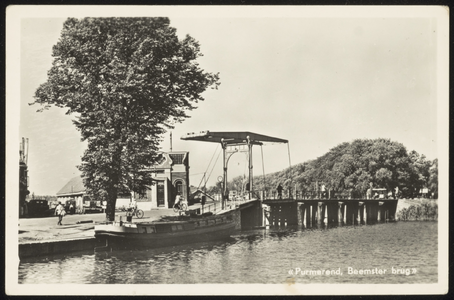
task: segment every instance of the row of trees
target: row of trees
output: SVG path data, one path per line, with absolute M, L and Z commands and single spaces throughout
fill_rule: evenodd
M 438 160 L 427 160 L 425 156 L 413 151 L 408 152 L 403 144 L 386 139 L 380 138 L 378 139 L 358 139 L 351 142 L 345 142 L 335 147 L 319 158 L 293 166 L 282 171 L 254 178 L 254 190 L 265 190 L 270 191 L 275 190 L 277 185 L 281 184 L 284 189 L 296 189 L 303 192 L 313 192 L 320 189 L 322 185 L 334 195 L 349 195 L 355 197 L 365 197 L 370 186 L 384 188 L 394 193 L 397 187 L 402 197 L 413 198 L 417 196 L 422 188 L 427 188 L 438 197 Z M 229 182 L 229 187 L 234 188 L 244 179 L 240 176 Z

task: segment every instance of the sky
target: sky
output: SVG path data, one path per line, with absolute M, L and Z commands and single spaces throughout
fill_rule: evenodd
M 218 157 L 216 165 L 212 165 L 221 149 L 217 144 L 180 140 L 186 133 L 204 131 L 248 131 L 289 140 L 289 144 L 266 144 L 261 148 L 255 145 L 253 155 L 254 176 L 274 172 L 321 156 L 340 143 L 361 139 L 387 138 L 403 144 L 409 151 L 414 150 L 430 159 L 439 158 L 440 145 L 440 111 L 446 107 L 440 88 L 440 28 L 433 12 L 420 10 L 415 14 L 355 12 L 340 10 L 324 14 L 322 10 L 314 13 L 306 7 L 275 9 L 225 9 L 199 10 L 192 8 L 185 11 L 173 9 L 139 9 L 142 16 L 169 16 L 172 25 L 181 39 L 188 34 L 200 42 L 203 55 L 198 62 L 205 71 L 220 74 L 219 90 L 208 90 L 203 94 L 205 98 L 183 123 L 176 124 L 172 132 L 172 150 L 190 151 L 190 184 L 198 187 L 204 173 L 211 174 L 207 184 L 211 186 L 222 172 L 222 154 Z M 66 9 L 57 13 L 30 11 L 16 19 L 18 52 L 13 54 L 14 64 L 18 69 L 17 99 L 7 96 L 8 104 L 18 108 L 18 132 L 15 142 L 21 137 L 29 138 L 28 166 L 30 182 L 29 190 L 36 195 L 55 195 L 71 178 L 80 174 L 77 169 L 86 146 L 72 122 L 73 116 L 65 114 L 65 109 L 54 108 L 38 114 L 39 105 L 29 105 L 38 86 L 46 81 L 46 73 L 52 65 L 51 50 L 58 40 L 64 20 L 68 17 L 88 17 L 87 11 Z M 247 173 L 246 155 L 234 154 L 229 163 L 229 179 Z M 109 11 L 93 9 L 89 16 L 127 16 L 139 12 L 126 9 Z M 164 137 L 161 147 L 163 151 L 170 151 L 170 130 Z

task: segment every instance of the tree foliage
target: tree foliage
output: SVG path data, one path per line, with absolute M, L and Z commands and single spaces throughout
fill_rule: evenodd
M 438 159 L 434 159 L 432 162 L 432 164 L 429 170 L 429 190 L 433 192 L 435 196 L 435 198 L 438 198 Z
M 38 88 L 35 94 L 35 103 L 43 105 L 41 111 L 53 105 L 68 109 L 67 114 L 76 113 L 74 124 L 81 133 L 82 140 L 88 141 L 88 147 L 83 156 L 80 168 L 87 190 L 93 195 L 107 199 L 107 218 L 113 220 L 117 192 L 124 190 L 143 192 L 147 185 L 151 184 L 150 175 L 146 168 L 152 165 L 157 158 L 158 147 L 166 130 L 188 117 L 187 111 L 194 109 L 199 101 L 204 100 L 201 94 L 209 87 L 216 88 L 219 84 L 218 74 L 207 73 L 198 66 L 196 59 L 201 56 L 199 43 L 189 36 L 179 40 L 176 34 L 176 29 L 169 26 L 170 22 L 168 18 L 89 18 L 79 19 L 69 18 L 64 23 L 58 43 L 53 48 L 53 64 L 48 73 L 48 80 Z
M 420 155 L 415 151 L 407 152 L 406 148 L 400 143 L 385 139 L 358 139 L 348 143 L 343 143 L 335 147 L 319 158 L 305 162 L 279 172 L 262 176 L 254 177 L 255 190 L 261 190 L 274 191 L 279 183 L 285 188 L 314 194 L 317 190 L 320 191 L 322 184 L 330 191 L 331 197 L 364 197 L 371 184 L 375 188 L 384 188 L 394 193 L 398 189 L 403 197 L 416 197 L 419 193 L 421 188 L 428 187 L 431 191 L 436 193 L 438 188 L 437 170 L 437 159 L 433 162 L 426 159 L 424 155 Z

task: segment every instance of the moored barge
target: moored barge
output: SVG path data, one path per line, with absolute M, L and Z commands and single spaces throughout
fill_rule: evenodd
M 114 249 L 137 249 L 155 248 L 197 242 L 223 239 L 228 238 L 235 229 L 235 223 L 232 213 L 222 213 L 224 214 L 209 215 L 169 217 L 158 221 L 133 223 L 131 222 L 113 222 L 106 224 L 100 224 L 95 226 L 95 236 L 100 247 L 96 247 L 95 251 L 108 251 Z

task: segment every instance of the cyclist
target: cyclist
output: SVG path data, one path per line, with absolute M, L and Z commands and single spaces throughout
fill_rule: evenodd
M 135 199 L 131 201 L 129 205 L 129 209 L 127 210 L 132 211 L 136 211 L 137 209 L 137 202 Z
M 175 203 L 173 207 L 178 209 L 181 210 L 185 208 L 183 207 L 187 207 L 187 201 L 182 197 L 180 193 L 178 193 L 175 199 Z

